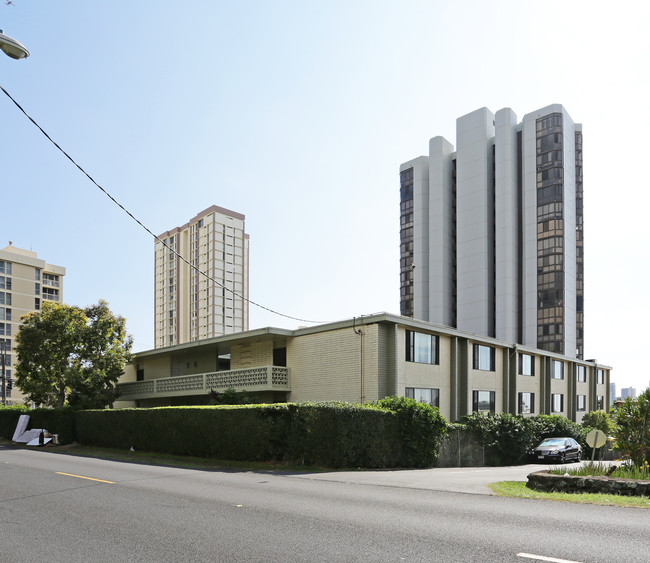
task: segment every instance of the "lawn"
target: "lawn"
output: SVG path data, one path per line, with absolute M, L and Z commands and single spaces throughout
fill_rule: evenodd
M 583 504 L 593 504 L 611 506 L 642 508 L 650 509 L 650 498 L 645 496 L 635 497 L 617 495 L 578 493 L 564 493 L 556 492 L 550 493 L 537 491 L 526 487 L 526 482 L 514 481 L 504 481 L 491 484 L 489 488 L 498 496 L 533 499 L 538 500 L 546 500 L 560 502 L 569 502 Z

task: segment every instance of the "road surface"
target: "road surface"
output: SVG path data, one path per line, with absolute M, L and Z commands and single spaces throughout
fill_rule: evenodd
M 480 481 L 492 470 L 486 469 L 324 473 L 319 474 L 182 469 L 85 458 L 36 450 L 6 448 L 0 448 L 0 561 L 86 561 L 433 561 L 456 562 L 515 561 L 646 562 L 650 551 L 650 510 L 570 504 L 490 496 L 479 482 L 477 492 L 462 493 L 445 490 L 453 480 L 467 489 L 472 476 Z

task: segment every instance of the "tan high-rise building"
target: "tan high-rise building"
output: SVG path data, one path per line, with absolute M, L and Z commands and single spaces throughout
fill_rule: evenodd
M 249 236 L 245 232 L 245 215 L 216 206 L 212 206 L 198 214 L 187 223 L 158 236 L 168 247 L 156 240 L 155 248 L 155 348 L 185 343 L 248 330 L 249 318 L 248 295 L 249 263 Z M 186 262 L 177 256 L 172 250 L 177 252 Z
M 65 274 L 64 267 L 49 264 L 37 257 L 37 253 L 16 247 L 11 244 L 0 251 L 0 354 L 5 350 L 5 374 L 8 381 L 12 381 L 13 367 L 16 358 L 13 352 L 13 339 L 17 333 L 20 325 L 20 317 L 25 314 L 40 309 L 44 300 L 62 302 L 63 294 L 63 278 Z M 23 402 L 23 395 L 14 385 L 12 389 L 6 389 L 6 404 L 18 404 Z

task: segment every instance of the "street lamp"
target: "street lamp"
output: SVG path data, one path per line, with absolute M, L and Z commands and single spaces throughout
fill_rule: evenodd
M 18 41 L 9 36 L 5 35 L 1 29 L 0 32 L 0 49 L 8 56 L 14 59 L 23 59 L 29 57 L 29 51 Z

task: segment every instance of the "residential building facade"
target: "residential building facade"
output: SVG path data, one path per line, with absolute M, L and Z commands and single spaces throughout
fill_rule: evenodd
M 452 328 L 406 317 L 382 313 L 360 318 L 295 330 L 265 328 L 137 353 L 118 384 L 121 396 L 115 407 L 209 404 L 208 392 L 230 389 L 253 392 L 262 402 L 341 401 L 365 403 L 392 395 L 406 396 L 438 407 L 447 420 L 454 421 L 471 412 L 506 412 L 525 415 L 558 414 L 579 422 L 587 411 L 609 407 L 610 368 L 596 363 L 460 331 Z
M 249 237 L 245 230 L 245 215 L 216 206 L 212 206 L 198 214 L 187 223 L 161 234 L 155 244 L 155 347 L 170 346 L 247 330 L 249 321 L 248 293 L 249 289 Z
M 23 402 L 23 396 L 19 389 L 13 385 L 13 369 L 16 359 L 13 349 L 15 336 L 21 323 L 20 316 L 40 309 L 43 301 L 63 302 L 63 281 L 66 271 L 64 267 L 50 264 L 39 258 L 36 252 L 18 248 L 11 243 L 0 251 L 0 352 L 4 357 L 6 381 L 11 384 L 6 386 L 6 404 L 19 404 Z
M 557 104 L 529 113 L 519 122 L 511 108 L 500 109 L 495 115 L 485 107 L 456 119 L 456 147 L 442 137 L 435 137 L 429 141 L 429 153 L 400 165 L 400 311 L 403 315 L 580 359 L 584 358 L 582 126 L 574 122 L 562 106 Z

